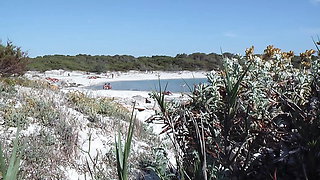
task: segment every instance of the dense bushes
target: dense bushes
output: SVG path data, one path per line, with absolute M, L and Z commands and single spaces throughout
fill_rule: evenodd
M 196 179 L 320 179 L 320 64 L 320 58 L 312 55 L 316 51 L 310 50 L 300 54 L 298 68 L 294 68 L 292 62 L 293 52 L 284 53 L 279 49 L 269 45 L 262 56 L 254 55 L 254 47 L 247 49 L 245 57 L 231 58 L 224 58 L 223 71 L 214 71 L 208 75 L 208 83 L 197 86 L 194 90 L 189 102 L 174 104 L 163 101 L 163 95 L 154 94 L 161 108 L 161 122 L 165 124 L 164 131 L 172 135 L 172 141 L 175 145 L 176 157 L 180 177 Z
M 28 70 L 32 70 L 43 71 L 55 69 L 76 70 L 96 72 L 116 71 L 120 71 L 137 70 L 143 71 L 150 70 L 148 71 L 161 70 L 173 71 L 178 70 L 210 70 L 219 68 L 221 65 L 222 56 L 214 53 L 209 54 L 199 53 L 195 53 L 188 55 L 184 54 L 173 57 L 167 56 L 135 57 L 126 55 L 104 56 L 93 56 L 89 55 L 81 54 L 75 56 L 53 55 L 44 56 L 33 58 L 31 58 L 31 62 L 28 66 Z
M 8 41 L 6 45 L 4 45 L 0 43 L 0 76 L 5 76 L 18 75 L 22 74 L 25 70 L 25 69 L 27 62 L 27 56 L 25 52 L 21 51 L 20 47 L 17 47 L 12 44 L 12 42 Z
M 55 55 L 51 55 L 41 56 L 34 58 L 30 58 L 30 64 L 27 66 L 28 70 L 45 71 L 54 69 L 75 70 L 95 72 L 99 73 L 109 71 L 129 71 L 127 70 L 154 71 L 160 70 L 167 71 L 172 71 L 189 70 L 193 71 L 198 70 L 213 70 L 221 69 L 223 56 L 230 58 L 237 56 L 230 53 L 225 53 L 221 55 L 213 53 L 208 54 L 202 53 L 194 53 L 189 55 L 185 54 L 179 54 L 174 57 L 166 56 L 136 57 L 131 56 L 127 55 L 122 55 L 108 56 L 104 55 L 98 56 L 99 55 L 93 56 L 84 54 L 80 54 L 75 56 Z M 292 63 L 295 67 L 299 67 L 301 59 L 298 55 L 292 58 Z

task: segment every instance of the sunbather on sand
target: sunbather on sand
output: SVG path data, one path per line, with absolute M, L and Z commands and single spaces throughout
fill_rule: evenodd
M 108 89 L 112 89 L 112 87 L 110 83 L 105 83 L 105 86 L 104 84 L 103 89 L 110 90 Z

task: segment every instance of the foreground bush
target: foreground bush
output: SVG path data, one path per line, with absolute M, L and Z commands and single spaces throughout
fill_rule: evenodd
M 6 76 L 17 75 L 21 75 L 25 70 L 27 62 L 27 55 L 25 52 L 21 51 L 20 47 L 17 47 L 12 44 L 12 42 L 8 41 L 6 45 L 4 45 L 0 43 L 0 76 Z
M 163 95 L 155 94 L 161 109 L 161 122 L 165 124 L 164 131 L 172 135 L 172 141 L 175 145 L 176 157 L 180 179 L 316 179 L 320 178 L 320 58 L 311 55 L 315 53 L 313 49 L 300 54 L 300 63 L 299 68 L 294 68 L 291 61 L 294 52 L 283 52 L 279 49 L 269 45 L 263 55 L 258 57 L 254 53 L 254 47 L 247 49 L 245 57 L 229 58 L 224 58 L 224 70 L 217 72 L 213 72 L 208 75 L 208 83 L 199 85 L 194 90 L 189 102 L 177 104 L 163 102 Z

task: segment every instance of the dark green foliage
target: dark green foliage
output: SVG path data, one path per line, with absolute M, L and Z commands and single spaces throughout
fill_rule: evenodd
M 25 52 L 21 51 L 20 47 L 18 47 L 14 46 L 12 42 L 8 41 L 6 45 L 4 45 L 0 43 L 0 76 L 7 76 L 16 75 L 20 75 L 23 73 L 24 73 L 27 62 L 27 55 Z
M 210 70 L 220 68 L 222 61 L 222 56 L 214 53 L 209 54 L 199 53 L 195 53 L 189 55 L 185 54 L 179 55 L 179 53 L 176 57 L 164 56 L 140 57 L 136 58 L 132 56 L 125 55 L 105 56 L 93 56 L 80 54 L 75 56 L 54 55 L 44 56 L 40 56 L 35 58 L 31 58 L 31 62 L 28 66 L 28 70 L 32 70 L 43 71 L 55 69 L 74 70 L 89 71 L 93 72 L 118 71 L 138 70 L 143 71 L 147 70 L 151 71 L 160 70 L 172 71 L 181 70 Z
M 204 53 L 194 53 L 189 55 L 185 54 L 178 54 L 174 57 L 166 56 L 136 57 L 131 56 L 127 55 L 114 55 L 116 56 L 99 55 L 93 56 L 84 54 L 80 54 L 75 56 L 63 55 L 51 55 L 41 56 L 34 58 L 30 58 L 30 63 L 27 67 L 28 70 L 45 71 L 54 69 L 75 70 L 95 72 L 99 73 L 109 71 L 126 71 L 130 70 L 149 71 L 157 71 L 159 70 L 170 71 L 191 70 L 189 71 L 202 70 L 208 71 L 211 70 L 216 70 L 222 68 L 222 56 L 232 58 L 236 56 L 230 53 L 223 53 L 223 56 L 215 53 L 206 54 Z M 298 55 L 292 58 L 292 63 L 294 67 L 300 67 L 301 58 Z

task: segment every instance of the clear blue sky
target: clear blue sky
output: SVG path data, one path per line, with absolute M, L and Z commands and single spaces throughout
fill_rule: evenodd
M 104 55 L 127 54 L 136 56 L 167 55 L 174 56 L 179 53 L 185 53 L 202 52 L 207 53 L 214 52 L 219 53 L 221 46 L 223 51 L 243 54 L 245 48 L 255 44 L 256 52 L 261 52 L 267 45 L 272 44 L 284 50 L 293 50 L 297 53 L 314 47 L 310 36 L 320 35 L 320 0 L 222 0 L 218 1 L 210 0 L 72 0 L 0 0 L 0 39 L 4 42 L 9 39 L 28 52 L 31 57 L 49 54 L 65 54 L 74 55 L 79 54 Z

